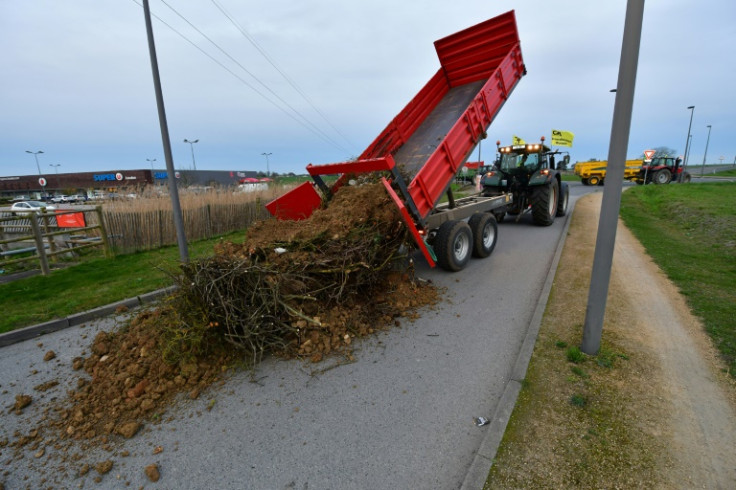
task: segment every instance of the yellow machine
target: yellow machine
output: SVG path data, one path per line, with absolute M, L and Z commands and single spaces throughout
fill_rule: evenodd
M 582 162 L 574 164 L 574 174 L 579 176 L 584 185 L 602 185 L 606 175 L 607 165 L 607 161 L 591 161 L 587 162 Z M 633 180 L 639 175 L 643 162 L 642 160 L 627 160 L 625 165 L 624 176 L 624 180 Z

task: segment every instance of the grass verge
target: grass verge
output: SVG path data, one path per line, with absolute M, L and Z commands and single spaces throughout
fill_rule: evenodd
M 736 267 L 736 184 L 723 182 L 693 185 L 645 186 L 631 189 L 622 195 L 621 217 L 655 261 L 678 287 L 695 315 L 702 319 L 709 334 L 729 367 L 730 374 L 736 377 Z
M 119 256 L 112 259 L 99 258 L 87 259 L 81 264 L 53 271 L 49 276 L 35 276 L 0 284 L 0 295 L 3 305 L 0 320 L 0 333 L 70 315 L 173 285 L 170 274 L 176 272 L 179 264 L 179 252 L 177 247 L 165 247 L 155 250 Z M 190 259 L 210 255 L 216 243 L 227 239 L 236 240 L 243 237 L 242 230 L 216 238 L 190 243 L 189 248 Z

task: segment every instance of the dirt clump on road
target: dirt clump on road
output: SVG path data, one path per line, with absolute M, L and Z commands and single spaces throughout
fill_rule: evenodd
M 592 194 L 578 200 L 527 375 L 485 488 L 736 488 L 736 469 L 733 453 L 736 442 L 736 388 L 700 323 L 691 313 L 676 287 L 663 274 L 624 225 L 619 223 L 601 347 L 597 356 L 586 356 L 580 349 L 600 205 L 600 194 Z
M 249 230 L 243 243 L 221 243 L 212 257 L 183 265 L 176 292 L 159 306 L 134 316 L 123 328 L 97 334 L 86 356 L 72 359 L 72 368 L 81 374 L 66 398 L 46 406 L 42 420 L 27 433 L 17 433 L 10 444 L 19 459 L 27 449 L 53 448 L 43 461 L 56 461 L 79 468 L 86 448 L 99 447 L 108 450 L 163 420 L 169 404 L 180 394 L 195 399 L 237 365 L 252 367 L 266 354 L 318 362 L 326 356 L 337 355 L 352 359 L 355 340 L 417 316 L 417 308 L 438 302 L 438 290 L 430 283 L 415 280 L 405 247 L 407 235 L 395 206 L 380 184 L 342 188 L 328 207 L 316 211 L 310 219 L 297 222 L 263 221 Z M 97 469 L 100 478 L 115 461 L 86 462 L 84 467 Z M 148 477 L 158 479 L 158 467 Z

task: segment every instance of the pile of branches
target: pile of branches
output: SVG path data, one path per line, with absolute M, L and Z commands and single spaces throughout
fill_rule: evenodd
M 326 208 L 317 210 L 309 219 L 295 222 L 268 220 L 252 226 L 243 244 L 227 243 L 219 245 L 214 256 L 184 265 L 179 283 L 178 309 L 192 321 L 222 334 L 227 341 L 248 350 L 256 363 L 264 353 L 277 351 L 290 355 L 301 354 L 312 333 L 319 332 L 326 340 L 312 334 L 311 339 L 331 350 L 351 325 L 333 325 L 360 322 L 355 313 L 369 311 L 365 307 L 378 292 L 385 290 L 387 273 L 395 268 L 397 263 L 405 263 L 407 234 L 396 207 L 379 183 L 341 189 Z

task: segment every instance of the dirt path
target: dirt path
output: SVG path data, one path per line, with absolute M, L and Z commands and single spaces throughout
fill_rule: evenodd
M 736 407 L 733 384 L 721 370 L 716 351 L 698 319 L 692 315 L 679 291 L 645 253 L 644 248 L 620 222 L 617 239 L 612 280 L 612 293 L 620 295 L 633 313 L 629 323 L 630 338 L 641 345 L 658 362 L 660 369 L 651 375 L 652 394 L 665 400 L 662 416 L 667 418 L 673 444 L 670 448 L 674 462 L 671 483 L 679 487 L 736 489 Z M 599 194 L 596 199 L 590 199 L 589 205 L 601 206 Z

